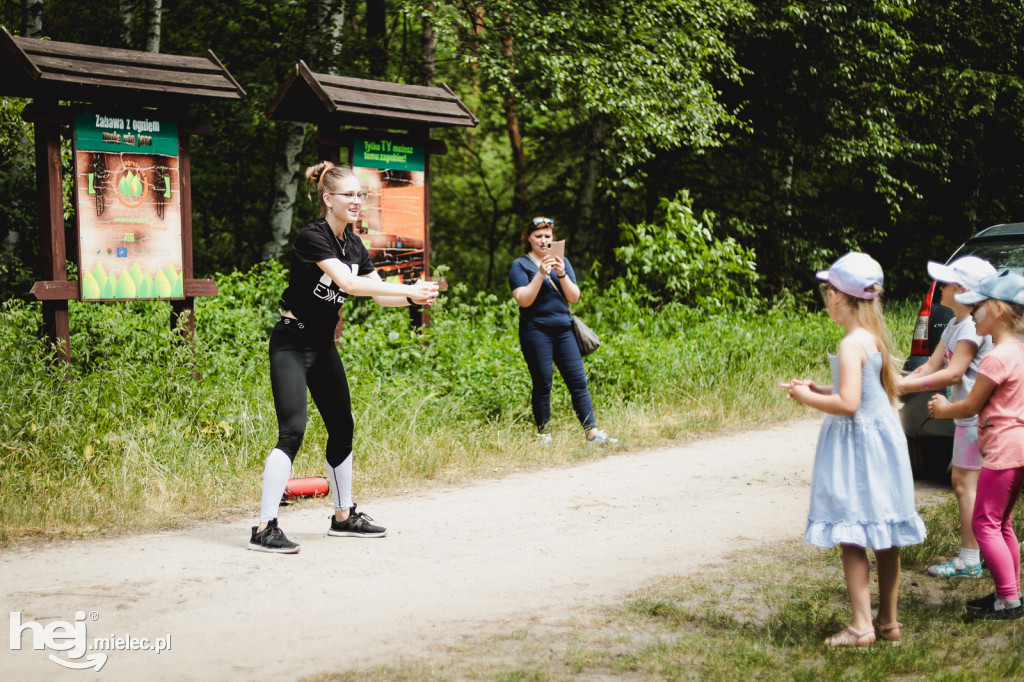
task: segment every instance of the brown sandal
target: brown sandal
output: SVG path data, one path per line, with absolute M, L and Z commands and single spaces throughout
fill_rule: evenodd
M 881 639 L 890 643 L 894 646 L 899 646 L 901 639 L 901 632 L 902 624 L 895 621 L 886 625 L 882 625 L 876 618 L 873 622 L 873 624 L 877 634 Z
M 842 647 L 867 647 L 874 643 L 876 639 L 875 631 L 873 629 L 862 633 L 856 631 L 851 627 L 849 627 L 829 637 L 825 641 L 826 645 L 833 648 Z

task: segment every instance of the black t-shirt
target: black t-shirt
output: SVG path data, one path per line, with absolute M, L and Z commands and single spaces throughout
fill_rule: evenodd
M 350 230 L 345 231 L 343 240 L 335 236 L 325 219 L 320 219 L 306 226 L 293 243 L 289 283 L 281 297 L 281 307 L 317 331 L 334 331 L 338 318 L 338 312 L 347 296 L 316 263 L 336 257 L 358 277 L 375 271 L 362 240 Z

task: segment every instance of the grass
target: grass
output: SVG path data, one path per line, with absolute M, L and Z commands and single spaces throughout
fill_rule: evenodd
M 963 603 L 993 589 L 988 573 L 980 580 L 946 581 L 928 577 L 925 568 L 937 558 L 946 558 L 959 550 L 958 517 L 954 499 L 923 510 L 929 537 L 925 544 L 904 549 L 900 597 L 904 639 L 900 647 L 879 643 L 865 650 L 831 650 L 823 644 L 824 638 L 848 625 L 849 605 L 837 550 L 821 550 L 796 540 L 760 548 L 756 554 L 737 554 L 683 576 L 668 577 L 616 603 L 578 610 L 563 621 L 516 623 L 509 632 L 486 633 L 462 642 L 458 648 L 428 659 L 405 660 L 399 668 L 386 666 L 309 676 L 305 682 L 439 680 L 727 680 L 1004 680 L 1024 676 L 1024 622 L 975 622 L 964 614 Z
M 0 363 L 12 372 L 0 388 L 0 497 L 0 542 L 129 532 L 184 525 L 204 519 L 253 514 L 258 507 L 263 460 L 277 438 L 265 344 L 285 277 L 282 268 L 266 264 L 250 272 L 218 276 L 219 296 L 197 301 L 196 342 L 188 347 L 168 325 L 167 303 L 71 304 L 72 364 L 55 372 L 41 339 L 39 305 L 10 302 L 0 306 Z M 600 457 L 585 445 L 563 384 L 555 379 L 552 429 L 556 448 L 535 449 L 529 405 L 529 378 L 517 343 L 517 312 L 511 299 L 454 289 L 432 311 L 430 329 L 422 335 L 409 329 L 405 311 L 383 310 L 371 304 L 347 305 L 341 352 L 351 385 L 356 426 L 355 495 L 362 498 Z M 796 376 L 827 380 L 826 353 L 834 350 L 842 331 L 820 311 L 806 310 L 790 302 L 759 313 L 702 311 L 671 305 L 651 312 L 627 298 L 609 297 L 576 311 L 603 335 L 604 345 L 586 363 L 599 424 L 629 448 L 662 446 L 728 426 L 745 427 L 777 423 L 804 412 L 779 390 L 778 381 Z M 292 476 L 322 476 L 326 432 L 314 409 Z M 916 309 L 897 305 L 889 314 L 895 339 L 908 340 Z
M 218 278 L 222 295 L 197 307 L 197 341 L 191 348 L 177 342 L 164 304 L 72 305 L 72 363 L 57 380 L 39 340 L 39 307 L 13 303 L 0 307 L 0 362 L 13 371 L 0 388 L 0 498 L 0 541 L 10 544 L 37 537 L 56 538 L 127 532 L 193 523 L 202 519 L 256 513 L 263 459 L 276 431 L 264 346 L 283 276 L 271 268 Z M 450 680 L 900 679 L 991 680 L 1024 675 L 1024 623 L 967 623 L 961 603 L 991 590 L 991 580 L 948 583 L 926 577 L 926 565 L 954 554 L 958 546 L 956 505 L 952 501 L 923 511 L 930 532 L 925 544 L 905 549 L 901 617 L 908 639 L 899 649 L 878 645 L 865 652 L 829 651 L 821 640 L 846 625 L 849 609 L 837 553 L 790 542 L 727 558 L 690 576 L 667 577 L 618 603 L 578 610 L 563 622 L 516 622 L 506 631 L 481 634 L 436 657 L 386 667 L 313 676 L 308 680 Z M 527 379 L 515 339 L 515 311 L 505 300 L 454 292 L 433 312 L 433 324 L 425 339 L 409 331 L 400 312 L 348 307 L 342 352 L 352 388 L 357 429 L 356 494 L 371 496 L 601 457 L 584 446 L 563 386 L 556 380 L 553 429 L 556 446 L 542 451 L 532 446 Z M 785 399 L 777 383 L 793 376 L 827 380 L 826 353 L 834 350 L 841 331 L 819 312 L 783 306 L 757 314 L 709 313 L 670 307 L 652 314 L 616 300 L 600 300 L 578 312 L 604 337 L 604 347 L 586 362 L 601 425 L 631 449 L 671 444 L 720 429 L 777 423 L 806 412 Z M 319 418 L 313 418 L 293 476 L 319 475 L 325 432 Z M 905 355 L 916 306 L 893 305 L 888 319 L 900 353 Z

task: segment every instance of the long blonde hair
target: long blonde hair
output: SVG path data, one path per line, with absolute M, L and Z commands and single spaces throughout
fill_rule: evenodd
M 324 193 L 331 193 L 336 191 L 341 181 L 350 177 L 357 177 L 352 169 L 347 166 L 336 166 L 332 161 L 323 161 L 315 165 L 308 167 L 305 172 L 305 176 L 308 183 L 307 190 L 307 198 L 311 198 L 310 193 L 310 185 L 316 185 L 318 198 L 320 206 L 320 217 L 326 217 L 329 208 L 323 198 Z
M 1015 334 L 1019 335 L 1024 334 L 1024 304 L 1018 304 L 1007 301 L 998 301 L 1008 308 L 1008 325 Z
M 899 361 L 892 353 L 893 342 L 884 318 L 881 298 L 882 288 L 875 284 L 870 291 L 879 295 L 875 298 L 870 300 L 853 297 L 840 291 L 853 309 L 857 322 L 871 333 L 882 356 L 881 377 L 882 384 L 890 401 L 894 406 L 899 405 L 899 396 L 897 388 L 897 384 L 900 373 Z

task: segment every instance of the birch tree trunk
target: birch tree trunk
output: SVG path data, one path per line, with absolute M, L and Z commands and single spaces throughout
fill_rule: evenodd
M 43 0 L 23 0 L 22 6 L 23 20 L 22 35 L 25 37 L 38 39 L 43 37 L 42 19 L 43 13 Z M 4 253 L 14 254 L 20 239 L 20 232 L 15 229 L 10 229 L 0 245 Z
M 271 240 L 264 245 L 263 260 L 273 260 L 282 257 L 286 252 L 289 244 L 294 216 L 296 199 L 301 177 L 300 159 L 308 127 L 306 123 L 289 122 L 278 124 L 284 128 L 276 155 L 272 177 L 273 197 L 269 219 L 271 234 Z M 331 18 L 329 24 L 325 29 L 336 43 L 341 41 L 346 18 L 345 9 L 347 3 L 342 2 L 337 10 L 333 12 L 329 0 L 324 0 L 319 16 Z M 336 67 L 329 66 L 324 70 L 328 73 L 336 73 Z
M 43 10 L 43 0 L 23 0 L 23 36 L 30 38 L 42 38 L 43 34 L 42 22 Z
M 156 53 L 160 51 L 161 30 L 162 22 L 162 0 L 146 0 L 146 51 Z
M 306 124 L 294 122 L 283 122 L 279 124 L 284 129 L 276 156 L 272 178 L 273 198 L 270 213 L 271 240 L 264 245 L 263 260 L 274 260 L 285 254 L 289 242 L 294 213 L 300 169 L 299 158 L 302 150 L 306 132 Z
M 119 12 L 122 18 L 122 40 L 125 46 L 130 48 L 133 43 L 132 39 L 135 10 L 135 0 L 120 0 L 119 5 Z

